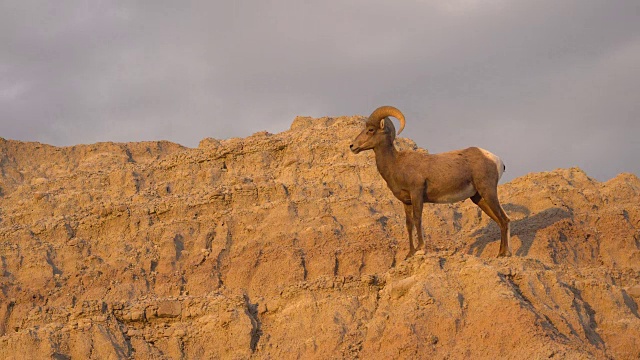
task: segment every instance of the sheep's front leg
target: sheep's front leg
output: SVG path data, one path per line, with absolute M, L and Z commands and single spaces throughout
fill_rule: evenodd
M 406 217 L 406 225 L 407 229 L 410 248 L 409 252 L 405 259 L 406 259 L 414 255 L 416 251 L 413 244 L 413 229 L 414 225 L 413 220 L 413 210 L 412 205 L 410 205 L 404 204 L 405 213 Z
M 413 256 L 417 250 L 423 248 L 424 244 L 422 225 L 423 195 L 424 189 L 416 189 L 411 194 L 411 205 L 405 205 L 405 213 L 407 220 L 407 227 L 409 231 L 409 235 L 410 249 L 407 258 Z M 413 246 L 412 227 L 416 228 L 418 243 L 416 247 Z
M 413 219 L 413 223 L 416 228 L 418 243 L 415 250 L 421 250 L 424 246 L 424 242 L 422 224 L 423 198 L 423 193 L 424 189 L 419 189 L 411 194 L 412 204 Z

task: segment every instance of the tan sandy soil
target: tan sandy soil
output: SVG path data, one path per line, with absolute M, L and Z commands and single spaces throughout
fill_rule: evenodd
M 577 168 L 525 175 L 499 187 L 501 201 L 512 220 L 512 258 L 498 259 L 499 227 L 470 202 L 425 206 L 424 223 L 428 252 L 403 261 L 408 248 L 403 209 L 377 172 L 371 151 L 353 156 L 347 146 L 363 126 L 363 117 L 313 118 L 298 117 L 288 131 L 278 134 L 258 133 L 245 139 L 205 140 L 194 150 L 170 142 L 112 143 L 59 147 L 0 139 L 0 359 L 291 359 L 295 358 L 430 359 L 639 359 L 640 351 L 640 179 L 625 173 L 601 184 Z M 410 140 L 398 139 L 398 148 L 416 148 Z

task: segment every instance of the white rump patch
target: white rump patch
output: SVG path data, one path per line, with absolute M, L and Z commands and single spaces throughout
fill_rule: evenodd
M 498 178 L 500 179 L 504 172 L 504 164 L 500 158 L 496 155 L 484 149 L 480 148 L 480 149 L 486 157 L 496 164 L 497 169 L 499 176 Z

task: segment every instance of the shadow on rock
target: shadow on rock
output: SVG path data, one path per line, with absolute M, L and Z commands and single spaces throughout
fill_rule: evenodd
M 527 256 L 532 246 L 537 232 L 542 229 L 546 228 L 563 219 L 571 217 L 571 213 L 564 209 L 553 207 L 532 215 L 529 209 L 524 206 L 516 204 L 505 204 L 503 207 L 508 214 L 522 213 L 526 216 L 522 219 L 511 222 L 511 236 L 518 235 L 522 244 L 519 249 L 514 254 L 518 256 Z M 476 238 L 474 242 L 466 253 L 481 256 L 487 245 L 492 242 L 496 241 L 500 241 L 500 232 L 498 226 L 492 220 L 488 225 L 474 232 L 471 237 Z

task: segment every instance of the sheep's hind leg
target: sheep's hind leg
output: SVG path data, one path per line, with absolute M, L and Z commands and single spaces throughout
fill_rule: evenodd
M 510 220 L 496 199 L 496 204 L 497 208 L 493 210 L 500 213 L 499 217 L 501 220 L 501 243 L 499 252 L 498 257 L 507 257 L 512 256 L 510 249 Z
M 510 220 L 502 208 L 496 196 L 489 196 L 487 197 L 493 200 L 488 200 L 477 193 L 470 199 L 479 207 L 492 219 L 497 223 L 501 231 L 501 242 L 498 257 L 502 257 L 511 256 L 510 245 L 509 247 L 510 237 Z
M 409 252 L 405 258 L 405 260 L 411 257 L 415 254 L 416 250 L 416 248 L 414 248 L 413 241 L 413 229 L 414 225 L 413 218 L 413 210 L 411 205 L 404 204 L 405 213 L 406 217 L 406 225 L 407 229 L 410 248 Z

